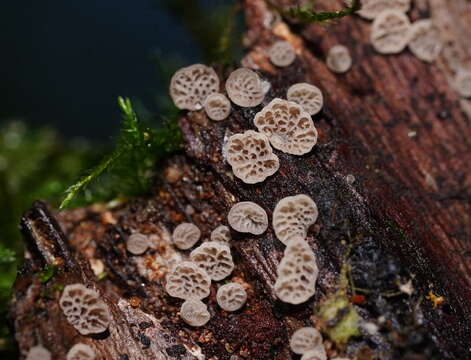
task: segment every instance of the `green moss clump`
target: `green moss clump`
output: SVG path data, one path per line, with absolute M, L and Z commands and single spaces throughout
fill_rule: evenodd
M 283 11 L 289 16 L 295 18 L 304 24 L 315 23 L 327 23 L 333 20 L 337 19 L 354 14 L 356 12 L 361 9 L 361 5 L 359 0 L 352 0 L 350 5 L 343 9 L 336 11 L 322 11 L 318 12 L 314 10 L 314 2 L 313 0 L 310 6 L 298 7 L 292 8 L 287 11 Z

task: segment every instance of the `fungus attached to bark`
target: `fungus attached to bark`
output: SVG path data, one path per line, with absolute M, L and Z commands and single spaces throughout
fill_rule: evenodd
M 300 105 L 303 109 L 305 111 L 311 115 L 317 114 L 321 109 L 323 105 L 323 96 L 321 90 L 317 87 L 313 85 L 306 83 L 298 83 L 293 85 L 288 89 L 287 94 L 287 100 L 294 102 Z
M 220 121 L 226 119 L 229 115 L 231 111 L 231 105 L 229 100 L 224 94 L 218 93 L 214 93 L 207 96 L 204 102 L 204 108 L 206 113 L 210 119 L 216 121 Z
M 181 250 L 186 250 L 192 247 L 197 243 L 201 236 L 201 232 L 199 228 L 195 225 L 191 223 L 180 223 L 174 230 L 172 236 L 173 243 Z
M 219 288 L 217 292 L 216 298 L 219 305 L 223 310 L 231 312 L 238 310 L 243 307 L 246 302 L 247 298 L 247 294 L 243 286 L 237 283 L 233 282 L 224 285 Z
M 126 242 L 126 247 L 128 251 L 134 255 L 141 255 L 147 250 L 149 246 L 149 242 L 147 236 L 144 235 L 139 233 L 134 233 L 129 236 Z
M 187 299 L 182 305 L 180 311 L 180 315 L 183 320 L 188 324 L 195 327 L 199 327 L 205 325 L 210 319 L 210 315 L 208 311 L 207 306 L 201 300 L 192 298 L 193 299 Z
M 267 136 L 272 146 L 277 149 L 289 154 L 298 155 L 302 155 L 308 153 L 317 142 L 318 133 L 310 116 L 301 106 L 293 102 L 276 98 L 255 115 L 254 123 L 258 130 Z
M 386 10 L 396 10 L 405 13 L 410 9 L 410 0 L 361 0 L 361 9 L 356 13 L 366 19 L 370 20 L 374 19 L 381 13 Z
M 195 264 L 206 272 L 212 280 L 217 281 L 224 279 L 231 274 L 234 268 L 234 264 L 229 246 L 215 241 L 210 241 L 202 244 L 191 252 L 190 258 Z
M 323 346 L 315 349 L 311 350 L 307 352 L 302 355 L 301 360 L 327 360 L 327 356 L 324 348 Z
M 109 308 L 101 298 L 100 294 L 96 291 L 88 288 L 82 284 L 79 283 L 75 284 L 67 285 L 64 289 L 59 303 L 61 308 L 69 323 L 75 327 L 82 335 L 95 334 L 104 332 L 109 326 L 111 319 Z
M 319 347 L 323 348 L 322 337 L 321 333 L 316 329 L 312 327 L 304 327 L 295 331 L 291 337 L 290 342 L 290 347 L 293 352 L 297 354 L 301 355 L 309 351 Z
M 88 345 L 82 343 L 78 343 L 73 346 L 68 352 L 66 356 L 66 360 L 93 360 L 97 357 L 93 349 Z
M 454 82 L 454 86 L 459 95 L 463 97 L 471 97 L 471 70 L 459 69 L 456 74 L 455 77 Z
M 404 50 L 410 39 L 410 29 L 411 27 L 409 19 L 403 12 L 396 10 L 387 10 L 380 13 L 375 19 L 372 25 L 370 38 L 373 46 L 379 53 L 386 54 L 395 54 Z
M 268 139 L 265 135 L 251 130 L 249 130 L 241 134 L 232 135 L 228 140 L 223 151 L 227 161 L 232 167 L 235 176 L 239 178 L 246 183 L 251 184 L 262 182 L 268 177 L 274 174 L 279 168 L 279 159 L 273 152 Z
M 211 280 L 207 272 L 192 262 L 186 261 L 178 264 L 167 275 L 165 288 L 168 294 L 174 297 L 185 299 L 192 299 L 190 298 L 201 299 L 207 297 L 210 291 Z
M 426 19 L 422 20 L 418 20 L 412 24 L 410 32 L 410 40 L 408 46 L 411 52 L 419 59 L 428 62 L 433 62 L 438 56 L 442 48 L 442 42 L 438 28 L 435 27 L 430 19 Z
M 51 360 L 51 353 L 45 348 L 41 345 L 37 345 L 30 348 L 27 355 L 26 360 Z
M 269 51 L 270 61 L 275 65 L 279 67 L 286 67 L 292 64 L 296 58 L 296 54 L 291 44 L 285 41 L 278 41 L 273 44 Z
M 332 47 L 329 51 L 327 55 L 326 62 L 327 67 L 332 71 L 336 73 L 343 73 L 349 70 L 352 65 L 352 59 L 348 48 L 343 45 L 338 44 Z
M 229 244 L 231 239 L 230 228 L 224 225 L 220 225 L 212 231 L 210 237 L 211 241 L 214 241 L 226 244 Z
M 308 228 L 317 221 L 318 214 L 318 210 L 314 201 L 307 195 L 302 194 L 300 195 L 286 197 L 279 201 L 276 206 L 273 213 L 273 228 L 278 239 L 286 245 L 294 238 L 299 238 L 304 239 L 307 235 Z
M 268 227 L 268 217 L 264 209 L 256 203 L 248 201 L 240 202 L 232 206 L 228 214 L 228 222 L 233 229 L 239 232 L 246 233 L 250 233 L 255 235 L 259 235 L 266 231 Z
M 239 68 L 231 73 L 227 79 L 225 85 L 226 90 L 229 97 L 232 102 L 242 107 L 253 107 L 259 105 L 263 100 L 265 95 L 265 91 L 262 80 L 260 78 L 257 73 L 247 68 Z
M 200 110 L 203 106 L 205 100 L 208 95 L 215 93 L 219 91 L 219 79 L 215 71 L 210 67 L 200 64 L 196 64 L 183 68 L 177 71 L 172 77 L 170 85 L 170 95 L 174 103 L 179 109 L 194 110 Z

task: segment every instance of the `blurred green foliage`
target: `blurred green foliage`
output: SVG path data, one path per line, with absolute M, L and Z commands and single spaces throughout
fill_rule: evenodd
M 311 0 L 307 5 L 301 6 L 291 8 L 287 10 L 283 10 L 280 12 L 284 13 L 293 18 L 295 18 L 304 24 L 315 23 L 323 24 L 347 16 L 351 15 L 357 11 L 361 9 L 360 0 L 350 0 L 350 4 L 343 9 L 336 11 L 315 11 L 315 0 Z

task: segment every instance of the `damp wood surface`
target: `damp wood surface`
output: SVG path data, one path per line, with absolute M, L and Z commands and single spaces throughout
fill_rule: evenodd
M 355 301 L 355 309 L 366 322 L 374 322 L 380 330 L 374 334 L 364 331 L 345 345 L 335 344 L 325 335 L 328 356 L 346 356 L 359 359 L 462 359 L 468 357 L 471 344 L 471 154 L 470 122 L 449 82 L 453 73 L 445 56 L 433 64 L 422 63 L 408 51 L 392 56 L 377 55 L 369 42 L 369 23 L 354 15 L 331 24 L 303 26 L 292 21 L 278 21 L 265 1 L 247 0 L 242 3 L 248 25 L 244 40 L 248 52 L 242 63 L 253 65 L 272 86 L 262 105 L 250 109 L 234 106 L 229 119 L 217 123 L 207 119 L 202 111 L 183 114 L 179 122 L 184 136 L 185 154 L 170 159 L 158 178 L 151 197 L 136 199 L 112 210 L 100 205 L 56 213 L 39 201 L 24 216 L 21 224 L 29 255 L 15 285 L 10 317 L 22 355 L 39 342 L 51 351 L 53 358 L 64 358 L 69 348 L 78 341 L 88 344 L 97 352 L 97 359 L 297 359 L 288 348 L 290 334 L 300 326 L 328 327 L 316 315 L 316 309 L 339 289 L 340 270 L 348 266 L 350 299 L 361 294 L 363 301 Z M 317 256 L 320 273 L 316 293 L 307 303 L 295 306 L 277 301 L 273 288 L 284 247 L 275 237 L 272 228 L 260 236 L 231 232 L 235 269 L 229 279 L 241 283 L 249 293 L 246 306 L 231 314 L 217 306 L 215 283 L 207 300 L 211 320 L 200 329 L 187 326 L 178 315 L 182 301 L 168 296 L 163 287 L 166 270 L 177 260 L 187 258 L 189 251 L 176 251 L 170 241 L 172 230 L 181 222 L 192 222 L 202 230 L 202 239 L 208 239 L 212 230 L 221 224 L 227 225 L 226 213 L 237 201 L 252 201 L 265 208 L 271 221 L 274 206 L 282 197 L 304 193 L 312 197 L 319 208 L 319 218 L 309 232 L 307 240 Z M 288 87 L 300 81 L 318 86 L 324 94 L 324 108 L 312 118 L 319 132 L 319 142 L 309 154 L 298 157 L 275 151 L 280 159 L 280 170 L 261 184 L 249 185 L 234 177 L 220 150 L 228 136 L 254 128 L 253 116 L 274 97 L 285 98 Z M 111 309 L 112 321 L 107 333 L 97 336 L 82 336 L 68 324 L 57 303 L 63 286 L 77 281 L 98 290 Z M 444 15 L 440 19 L 451 46 L 462 49 L 471 33 L 471 4 L 465 0 L 447 1 L 414 1 L 410 19 Z M 298 55 L 293 65 L 279 70 L 271 65 L 266 54 L 272 42 L 282 39 L 291 42 Z M 329 48 L 339 43 L 349 48 L 354 64 L 348 72 L 338 76 L 327 69 L 324 61 Z M 137 257 L 126 251 L 125 241 L 133 230 L 149 236 L 152 244 L 145 254 Z M 46 264 L 54 265 L 58 272 L 44 284 L 38 274 Z M 102 262 L 106 276 L 100 280 L 90 269 L 90 260 Z M 410 296 L 399 291 L 399 285 L 413 279 L 414 292 Z M 435 308 L 427 296 L 430 291 L 446 300 Z M 328 1 L 329 9 L 341 8 L 342 1 Z M 285 6 L 288 1 L 271 1 L 272 5 Z M 231 69 L 219 73 L 220 79 L 227 77 Z M 347 175 L 353 175 L 355 182 L 347 181 Z M 464 51 L 460 61 L 467 61 Z

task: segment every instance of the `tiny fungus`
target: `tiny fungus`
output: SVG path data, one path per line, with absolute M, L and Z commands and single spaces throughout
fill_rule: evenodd
M 404 50 L 410 39 L 410 31 L 411 25 L 408 17 L 403 12 L 396 10 L 387 10 L 380 13 L 375 19 L 372 25 L 370 39 L 374 48 L 380 53 L 385 54 L 397 54 Z
M 404 13 L 410 10 L 410 6 L 411 0 L 361 0 L 361 9 L 356 13 L 366 19 L 371 20 L 375 19 L 379 14 L 386 10 L 395 10 L 400 11 Z
M 234 264 L 229 246 L 215 241 L 210 241 L 202 244 L 191 252 L 190 258 L 195 264 L 206 272 L 212 280 L 217 281 L 224 279 L 231 274 L 234 268 Z
M 220 121 L 226 119 L 229 115 L 231 111 L 231 105 L 229 100 L 224 94 L 218 93 L 213 93 L 206 97 L 204 104 L 204 108 L 206 113 L 210 119 L 216 121 Z
M 219 305 L 223 310 L 231 312 L 238 310 L 243 307 L 246 302 L 247 298 L 247 294 L 244 288 L 238 283 L 233 282 L 223 285 L 218 289 L 216 298 Z
M 315 349 L 311 350 L 307 352 L 302 355 L 301 360 L 327 360 L 327 356 L 324 348 L 323 346 Z
M 411 52 L 418 58 L 423 61 L 432 62 L 437 58 L 441 51 L 443 45 L 438 28 L 435 27 L 430 19 L 426 19 L 422 20 L 418 20 L 412 24 L 410 34 L 410 40 L 408 46 Z
M 27 355 L 26 360 L 51 360 L 51 353 L 45 348 L 41 345 L 37 345 L 30 348 Z
M 286 67 L 292 64 L 296 58 L 296 54 L 292 46 L 289 42 L 283 41 L 276 41 L 272 46 L 269 51 L 269 57 L 271 62 L 275 65 L 279 67 Z
M 459 69 L 456 74 L 455 77 L 454 82 L 454 86 L 459 95 L 463 97 L 471 97 L 471 70 L 463 69 Z
M 81 343 L 77 343 L 69 350 L 66 356 L 66 360 L 93 360 L 97 357 L 93 349 L 88 345 Z
M 212 231 L 210 237 L 211 241 L 214 241 L 226 244 L 229 244 L 231 240 L 230 228 L 224 225 L 220 225 Z
M 294 332 L 290 340 L 290 347 L 293 352 L 297 354 L 301 355 L 307 352 L 316 348 L 321 347 L 324 349 L 322 340 L 323 341 L 321 333 L 316 329 L 312 327 L 302 327 Z
M 206 305 L 199 299 L 192 298 L 186 300 L 182 305 L 180 311 L 180 315 L 183 320 L 188 324 L 195 327 L 199 327 L 205 325 L 210 319 L 210 313 L 209 313 Z
M 228 214 L 228 221 L 231 227 L 238 232 L 249 233 L 256 235 L 260 235 L 266 231 L 268 227 L 268 217 L 264 209 L 256 203 L 248 201 L 236 203 L 231 209 Z
M 293 85 L 288 89 L 287 94 L 287 100 L 294 102 L 300 105 L 308 114 L 313 115 L 317 114 L 321 109 L 323 105 L 323 96 L 321 90 L 317 87 L 313 85 L 306 83 L 298 83 Z
M 350 69 L 352 65 L 352 59 L 348 48 L 343 45 L 338 44 L 332 47 L 329 51 L 327 55 L 326 62 L 327 67 L 332 71 L 336 73 L 344 73 Z
M 201 236 L 201 232 L 199 228 L 195 225 L 191 223 L 180 223 L 174 230 L 172 236 L 173 243 L 181 250 L 186 250 L 192 247 L 197 243 Z
M 188 299 L 192 298 L 199 299 L 205 298 L 209 295 L 210 291 L 211 280 L 207 272 L 192 262 L 185 261 L 177 264 L 167 275 L 165 288 L 168 294 L 174 297 L 184 299 Z
M 129 236 L 126 242 L 126 247 L 128 251 L 134 255 L 139 255 L 143 254 L 147 250 L 149 246 L 149 242 L 148 237 L 144 235 L 139 233 L 134 233 Z
M 265 91 L 262 80 L 260 78 L 257 73 L 247 68 L 239 68 L 231 73 L 227 79 L 225 85 L 226 90 L 229 97 L 232 102 L 242 107 L 253 107 L 259 105 L 263 100 L 265 95 Z

